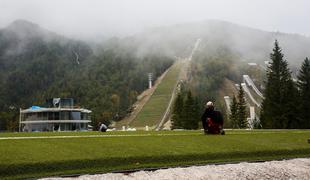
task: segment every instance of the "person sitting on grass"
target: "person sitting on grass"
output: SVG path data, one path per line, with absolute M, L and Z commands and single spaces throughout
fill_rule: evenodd
M 225 133 L 223 129 L 223 124 L 224 122 L 223 117 L 221 112 L 219 111 L 214 110 L 214 106 L 212 102 L 210 100 L 206 105 L 206 109 L 204 113 L 201 118 L 205 134 L 220 134 L 224 135 Z
M 108 128 L 107 127 L 105 124 L 100 122 L 99 125 L 99 131 L 104 132 L 106 132 Z

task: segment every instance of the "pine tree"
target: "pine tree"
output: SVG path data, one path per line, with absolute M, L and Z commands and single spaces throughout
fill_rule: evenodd
M 292 82 L 291 73 L 289 69 L 287 61 L 283 59 L 282 51 L 276 39 L 274 49 L 270 56 L 271 61 L 271 65 L 267 71 L 267 80 L 265 92 L 264 91 L 265 98 L 262 104 L 261 115 L 261 121 L 263 128 L 293 128 L 297 124 L 298 118 L 296 117 L 297 107 L 296 109 L 297 99 L 297 90 L 293 81 Z
M 253 121 L 253 128 L 256 129 L 261 129 L 262 127 L 260 122 L 259 119 L 258 120 L 256 116 Z
M 237 122 L 239 123 L 237 123 L 239 128 L 246 128 L 247 126 L 247 120 L 246 103 L 245 98 L 244 91 L 241 85 L 240 86 L 238 94 L 238 98 L 237 111 L 237 118 L 238 116 Z
M 180 92 L 177 96 L 176 100 L 175 101 L 173 110 L 172 115 L 172 129 L 176 129 L 183 128 L 182 121 L 182 114 L 184 106 L 183 99 L 182 93 L 181 95 Z
M 301 123 L 300 124 L 300 128 L 310 128 L 310 62 L 308 58 L 306 58 L 303 63 L 300 70 L 298 77 L 298 87 L 300 91 L 300 112 L 299 110 L 300 115 L 300 119 Z
M 238 104 L 237 100 L 235 96 L 233 96 L 232 104 L 230 106 L 230 113 L 229 118 L 232 124 L 233 129 L 234 128 L 238 128 Z
M 198 129 L 200 120 L 200 110 L 199 101 L 197 97 L 194 99 L 193 110 L 193 124 L 192 128 L 194 129 Z
M 191 91 L 188 91 L 186 99 L 184 104 L 184 108 L 182 113 L 183 115 L 182 119 L 183 123 L 183 128 L 186 129 L 197 129 L 198 127 L 198 120 L 200 119 L 196 119 L 196 110 L 194 98 L 192 96 Z

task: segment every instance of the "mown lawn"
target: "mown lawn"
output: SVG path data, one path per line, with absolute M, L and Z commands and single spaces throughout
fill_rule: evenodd
M 201 131 L 157 131 L 146 132 L 142 131 L 132 132 L 110 132 L 106 133 L 90 132 L 48 133 L 28 133 L 24 134 L 8 133 L 1 134 L 1 138 L 5 137 L 20 136 L 24 137 L 53 136 L 78 136 L 101 135 L 110 135 L 112 136 L 98 137 L 54 138 L 38 139 L 0 139 L 0 179 L 19 179 L 80 173 L 100 173 L 128 169 L 151 167 L 173 166 L 224 162 L 262 160 L 302 157 L 310 157 L 310 144 L 306 142 L 310 137 L 310 130 L 257 130 L 255 131 L 227 131 L 227 134 L 223 136 L 212 135 L 204 136 Z
M 181 62 L 177 62 L 172 66 L 170 70 L 163 79 L 153 94 L 140 112 L 130 125 L 132 127 L 145 127 L 147 124 L 149 127 L 153 127 L 157 125 L 160 121 L 166 110 L 171 97 L 171 95 L 175 86 L 177 82 L 181 67 Z

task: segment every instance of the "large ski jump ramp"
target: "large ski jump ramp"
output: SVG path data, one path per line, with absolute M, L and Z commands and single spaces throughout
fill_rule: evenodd
M 258 107 L 260 107 L 260 103 L 258 103 L 252 95 L 246 84 L 247 83 L 241 83 L 242 88 L 243 88 L 246 93 L 250 98 L 253 103 Z
M 245 83 L 247 83 L 249 87 L 250 87 L 254 90 L 256 94 L 260 96 L 262 98 L 264 98 L 263 94 L 260 92 L 256 86 L 253 81 L 249 76 L 250 75 L 243 75 L 243 79 Z
M 194 54 L 197 50 L 202 39 L 197 39 L 191 52 L 188 58 L 180 59 L 172 66 L 154 92 L 150 98 L 146 103 L 133 121 L 129 125 L 130 127 L 141 128 L 148 126 L 152 129 L 160 130 L 170 117 L 171 113 L 171 109 L 177 93 L 177 85 L 180 79 L 181 80 L 187 81 L 187 74 L 189 66 L 190 61 L 191 61 Z
M 148 126 L 152 129 L 153 127 L 153 129 L 159 124 L 169 105 L 169 102 L 171 102 L 171 97 L 174 91 L 176 85 L 178 81 L 180 71 L 182 66 L 182 62 L 181 61 L 177 61 L 171 68 L 164 78 L 162 80 L 148 101 L 144 106 L 137 116 L 129 125 L 131 127 L 137 127 L 135 128 Z

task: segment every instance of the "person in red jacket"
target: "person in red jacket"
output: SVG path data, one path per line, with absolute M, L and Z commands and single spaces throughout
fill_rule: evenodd
M 201 118 L 205 134 L 220 134 L 224 135 L 225 133 L 223 129 L 224 120 L 223 119 L 222 113 L 219 111 L 214 110 L 214 106 L 212 102 L 210 100 L 206 105 L 206 109 L 204 113 Z

